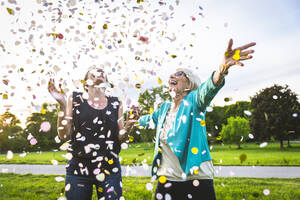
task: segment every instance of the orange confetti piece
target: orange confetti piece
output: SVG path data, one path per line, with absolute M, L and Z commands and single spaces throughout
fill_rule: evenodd
M 201 126 L 205 126 L 206 124 L 205 120 L 201 120 L 200 123 Z

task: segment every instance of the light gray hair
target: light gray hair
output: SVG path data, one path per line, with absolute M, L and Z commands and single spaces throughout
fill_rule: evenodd
M 188 79 L 190 84 L 189 89 L 192 90 L 197 90 L 197 89 L 201 83 L 201 81 L 197 74 L 195 74 L 192 70 L 185 68 L 178 68 L 177 67 L 176 72 L 181 71 L 183 71 L 186 75 Z

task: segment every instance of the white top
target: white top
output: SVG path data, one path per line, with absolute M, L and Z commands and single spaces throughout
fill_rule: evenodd
M 158 177 L 159 176 L 164 176 L 168 179 L 166 180 L 175 181 L 182 181 L 200 179 L 213 179 L 214 175 L 214 169 L 212 161 L 206 161 L 204 162 L 199 166 L 193 170 L 193 174 L 186 175 L 183 171 L 180 164 L 178 159 L 169 146 L 166 141 L 168 136 L 167 135 L 172 126 L 175 119 L 176 118 L 177 110 L 173 111 L 172 112 L 172 108 L 168 113 L 165 120 L 163 128 L 161 131 L 160 138 L 160 142 L 161 146 L 162 154 L 161 162 L 157 172 Z

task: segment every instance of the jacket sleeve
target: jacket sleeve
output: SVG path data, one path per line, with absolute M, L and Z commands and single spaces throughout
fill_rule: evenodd
M 214 71 L 209 79 L 205 82 L 200 85 L 197 90 L 195 94 L 195 101 L 197 105 L 198 108 L 202 111 L 203 111 L 207 108 L 206 107 L 210 105 L 210 103 L 212 100 L 216 95 L 220 89 L 224 86 L 225 82 L 225 80 L 219 85 L 215 85 L 213 82 L 213 76 L 215 72 L 216 71 Z
M 161 110 L 163 106 L 163 104 L 160 108 L 160 109 L 156 110 L 151 114 L 145 115 L 140 117 L 138 121 L 140 126 L 145 127 L 143 128 L 147 128 L 151 127 L 152 129 L 151 124 L 151 122 L 153 122 L 155 126 L 156 127 L 160 113 Z

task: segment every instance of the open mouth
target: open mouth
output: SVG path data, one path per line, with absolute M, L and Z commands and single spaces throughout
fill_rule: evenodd
M 177 81 L 175 80 L 170 80 L 170 85 L 177 85 Z

